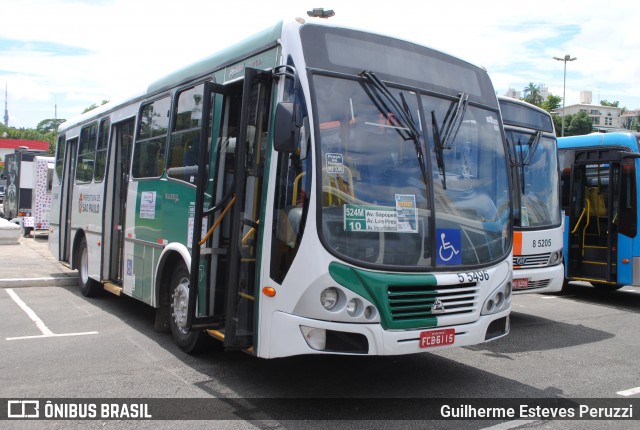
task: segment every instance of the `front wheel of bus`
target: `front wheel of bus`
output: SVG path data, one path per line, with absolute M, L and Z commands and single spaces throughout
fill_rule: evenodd
M 78 269 L 80 292 L 87 297 L 92 297 L 98 295 L 101 289 L 101 285 L 97 282 L 89 277 L 88 262 L 88 250 L 86 240 L 84 237 L 80 243 L 77 253 L 78 257 Z
M 171 295 L 170 299 L 171 307 L 170 325 L 172 336 L 177 345 L 184 351 L 189 354 L 201 351 L 209 345 L 212 339 L 204 331 L 191 331 L 186 328 L 186 323 L 188 306 L 189 288 L 189 271 L 184 263 L 180 263 L 174 270 L 171 280 Z

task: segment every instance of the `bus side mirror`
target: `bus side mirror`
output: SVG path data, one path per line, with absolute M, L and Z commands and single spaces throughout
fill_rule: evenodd
M 296 151 L 299 134 L 299 127 L 296 123 L 296 117 L 295 106 L 293 102 L 279 102 L 277 108 L 276 107 L 274 139 L 274 150 L 281 152 L 292 152 Z

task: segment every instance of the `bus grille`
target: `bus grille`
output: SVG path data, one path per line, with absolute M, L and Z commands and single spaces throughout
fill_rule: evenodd
M 547 266 L 549 261 L 550 255 L 552 253 L 546 253 L 542 254 L 538 254 L 525 256 L 513 256 L 513 264 L 514 268 L 536 267 L 540 267 Z
M 388 285 L 388 292 L 389 307 L 393 321 L 402 321 L 444 315 L 457 315 L 475 312 L 478 302 L 479 290 L 475 282 L 463 284 L 430 286 L 410 286 Z M 441 305 L 440 309 L 432 313 L 432 308 L 437 299 Z
M 546 279 L 542 280 L 534 281 L 529 281 L 527 287 L 528 288 L 520 288 L 516 290 L 514 288 L 514 291 L 530 290 L 535 289 L 539 289 L 544 288 L 549 286 L 551 282 L 551 279 Z

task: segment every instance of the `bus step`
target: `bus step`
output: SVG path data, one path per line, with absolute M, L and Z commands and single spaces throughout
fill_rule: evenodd
M 594 262 L 600 262 L 605 263 L 607 260 L 607 255 L 608 251 L 606 247 L 590 246 L 584 246 L 584 260 Z
M 225 337 L 224 330 L 218 330 L 208 329 L 207 332 L 210 335 L 215 338 L 219 340 L 224 341 Z
M 601 280 L 607 279 L 608 265 L 603 262 L 587 261 L 583 261 L 579 273 L 586 277 Z
M 103 285 L 104 289 L 109 292 L 117 296 L 120 296 L 122 292 L 122 287 L 116 284 L 109 282 L 104 282 Z

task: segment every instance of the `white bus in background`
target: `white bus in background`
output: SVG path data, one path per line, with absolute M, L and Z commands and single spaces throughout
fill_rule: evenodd
M 212 338 L 222 341 L 227 350 L 240 349 L 262 358 L 309 354 L 399 355 L 481 343 L 507 335 L 511 305 L 511 193 L 508 158 L 498 103 L 489 75 L 480 68 L 440 52 L 402 40 L 330 25 L 326 20 L 300 18 L 283 22 L 151 84 L 146 91 L 128 100 L 105 105 L 59 126 L 49 245 L 54 255 L 78 269 L 82 293 L 89 296 L 104 288 L 112 293 L 129 295 L 156 308 L 156 327 L 169 327 L 178 346 L 190 353 Z
M 560 190 L 557 145 L 554 124 L 551 116 L 547 111 L 526 102 L 506 97 L 499 97 L 503 123 L 510 152 L 513 171 L 512 183 L 514 187 L 514 207 L 513 294 L 558 292 L 562 289 L 564 278 L 564 269 L 562 256 L 563 246 L 563 219 L 560 207 Z

